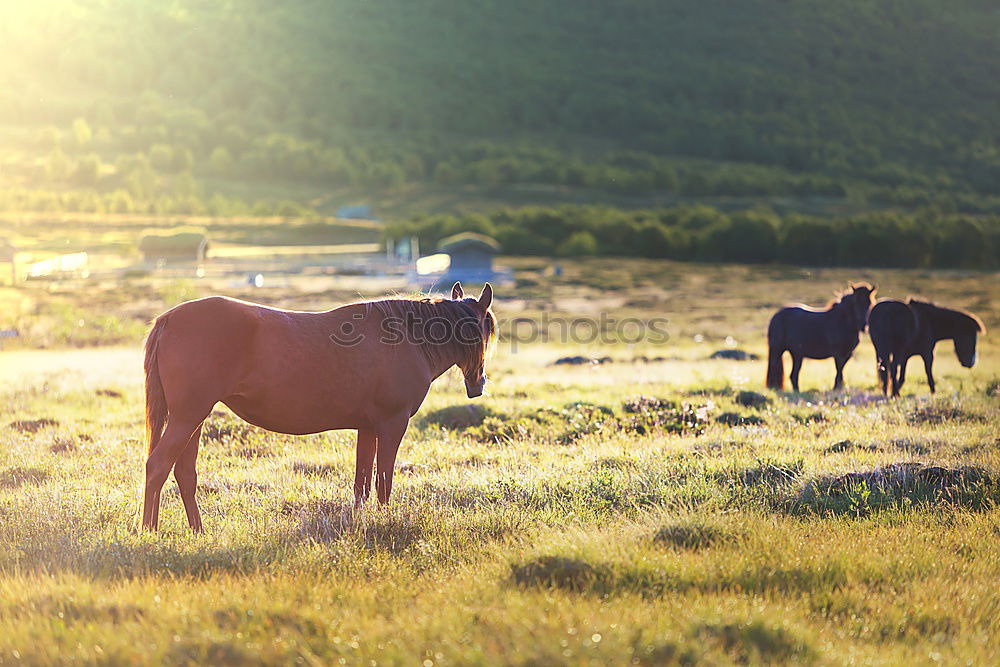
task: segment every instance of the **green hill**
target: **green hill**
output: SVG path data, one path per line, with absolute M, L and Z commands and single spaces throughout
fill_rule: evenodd
M 996 130 L 1000 123 L 1000 12 L 988 0 L 840 0 L 709 0 L 697 3 L 662 0 L 367 0 L 225 1 L 51 0 L 35 3 L 5 3 L 0 10 L 0 41 L 7 46 L 0 64 L 0 208 L 67 208 L 193 212 L 239 210 L 242 205 L 222 195 L 266 192 L 291 210 L 327 190 L 393 192 L 406 184 L 477 185 L 502 191 L 516 184 L 539 184 L 628 196 L 818 196 L 914 206 L 928 204 L 970 211 L 1000 211 L 1000 158 Z

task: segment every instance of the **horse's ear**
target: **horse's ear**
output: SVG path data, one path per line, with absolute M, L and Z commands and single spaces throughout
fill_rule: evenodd
M 490 308 L 493 298 L 493 288 L 487 281 L 478 300 L 479 305 L 484 311 Z
M 870 291 L 873 296 L 877 291 L 878 289 L 878 285 L 877 284 L 873 284 Z
M 855 282 L 850 280 L 848 285 L 850 290 L 854 291 L 855 290 L 857 286 Z
M 464 298 L 464 292 L 460 282 L 456 282 L 452 289 L 452 300 L 458 300 Z

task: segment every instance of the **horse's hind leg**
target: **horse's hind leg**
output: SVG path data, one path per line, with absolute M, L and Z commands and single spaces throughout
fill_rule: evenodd
M 376 438 L 375 431 L 371 429 L 358 429 L 358 436 L 356 454 L 356 472 L 354 485 L 355 501 L 355 507 L 360 507 L 369 496 L 370 492 L 376 448 Z
M 196 532 L 202 532 L 202 523 L 196 499 L 197 479 L 196 461 L 199 449 L 202 426 L 199 425 L 189 439 L 187 445 L 178 459 L 174 467 L 174 475 L 179 488 L 189 525 Z
M 143 527 L 154 530 L 158 527 L 158 519 L 161 489 L 170 472 L 188 444 L 193 434 L 208 414 L 207 409 L 204 414 L 193 417 L 171 413 L 168 418 L 167 426 L 156 447 L 149 455 L 146 465 L 146 478 L 144 496 Z
M 877 361 L 877 371 L 879 382 L 879 387 L 883 395 L 888 395 L 889 391 L 889 374 L 891 367 L 891 361 L 880 358 Z
M 790 380 L 794 391 L 799 393 L 799 375 L 804 357 L 792 353 L 792 366 L 790 376 Z
M 378 499 L 380 503 L 387 503 L 391 494 L 396 456 L 400 442 L 407 428 L 409 419 L 408 415 L 404 414 L 383 421 L 378 424 L 376 431 L 377 443 L 376 452 L 377 464 L 375 478 Z
M 842 389 L 844 384 L 843 375 L 843 370 L 845 365 L 849 358 L 850 357 L 835 357 L 836 373 L 835 381 L 833 389 L 838 390 Z

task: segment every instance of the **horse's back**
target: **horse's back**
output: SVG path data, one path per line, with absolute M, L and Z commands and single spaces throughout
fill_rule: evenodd
M 821 329 L 828 311 L 815 309 L 802 305 L 791 305 L 780 308 L 771 318 L 768 329 L 769 339 L 777 343 L 779 339 L 794 338 L 807 334 L 814 334 Z
M 889 352 L 901 352 L 912 342 L 917 330 L 917 322 L 913 312 L 907 304 L 894 300 L 883 300 L 875 304 L 869 314 L 868 321 L 869 333 L 876 350 L 879 355 Z

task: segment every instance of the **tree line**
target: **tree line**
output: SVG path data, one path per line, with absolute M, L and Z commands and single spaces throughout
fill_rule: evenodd
M 442 238 L 464 231 L 474 231 L 496 237 L 507 255 L 628 256 L 714 262 L 762 263 L 774 262 L 810 266 L 873 266 L 877 267 L 993 269 L 1000 265 L 1000 217 L 945 214 L 930 209 L 917 212 L 891 211 L 865 213 L 841 218 L 824 218 L 795 214 L 781 216 L 769 210 L 752 209 L 727 213 L 704 205 L 633 211 L 591 206 L 535 207 L 502 210 L 488 215 L 428 215 L 390 224 L 385 233 L 392 238 L 417 235 L 424 250 L 433 249 Z

